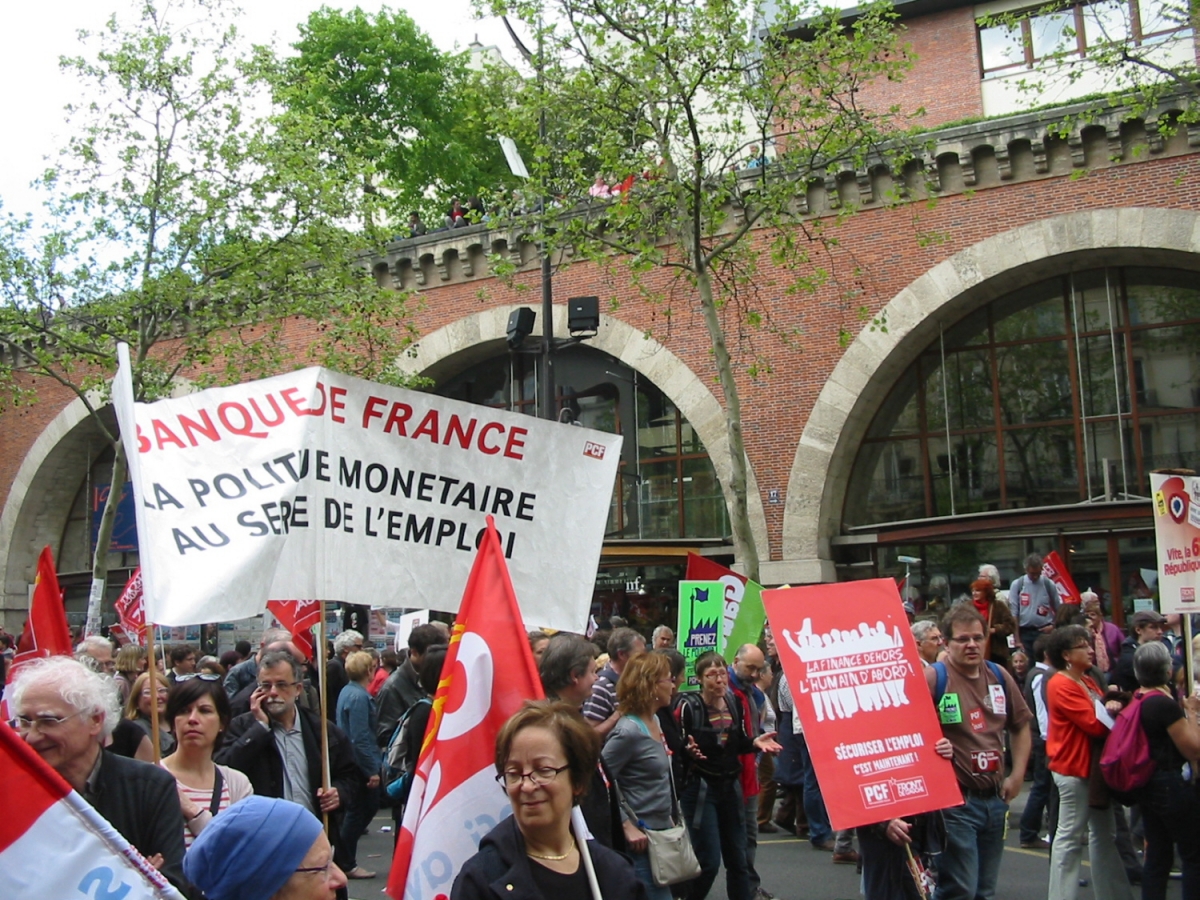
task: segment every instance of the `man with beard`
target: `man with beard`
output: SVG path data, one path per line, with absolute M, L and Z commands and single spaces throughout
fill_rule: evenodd
M 331 787 L 327 789 L 321 785 L 320 724 L 319 714 L 296 706 L 303 687 L 300 663 L 286 651 L 273 650 L 264 653 L 259 661 L 257 686 L 250 698 L 250 711 L 232 719 L 223 744 L 214 757 L 216 762 L 238 769 L 248 777 L 257 795 L 290 800 L 303 806 L 319 818 L 323 812 L 339 817 L 347 802 L 364 788 L 364 780 L 356 764 L 349 738 L 333 724 L 328 724 Z M 343 854 L 338 837 L 339 823 L 332 830 L 335 840 L 335 858 Z

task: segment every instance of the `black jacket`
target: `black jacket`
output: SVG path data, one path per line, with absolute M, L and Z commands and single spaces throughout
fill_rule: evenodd
M 1117 686 L 1122 691 L 1131 692 L 1136 691 L 1139 687 L 1133 667 L 1133 658 L 1138 645 L 1136 635 L 1125 639 L 1121 644 L 1119 657 L 1110 671 L 1109 680 L 1110 684 Z
M 224 742 L 214 756 L 216 762 L 238 769 L 248 777 L 256 794 L 272 798 L 283 798 L 283 762 L 271 731 L 259 723 L 251 712 L 232 719 Z M 366 783 L 355 761 L 351 744 L 343 731 L 331 723 L 328 727 L 331 777 L 331 785 L 338 790 L 340 801 L 339 813 L 355 799 Z M 302 731 L 308 764 L 308 773 L 314 808 L 319 809 L 315 791 L 321 786 L 320 723 L 319 715 L 297 706 L 297 714 L 303 718 Z
M 553 900 L 542 897 L 535 884 L 530 867 L 531 863 L 525 852 L 525 843 L 513 817 L 508 816 L 480 841 L 479 852 L 464 864 L 453 885 L 450 900 L 491 900 L 498 897 L 507 900 Z M 602 897 L 624 900 L 646 900 L 645 887 L 636 877 L 631 863 L 623 856 L 593 841 L 588 843 Z
M 199 895 L 184 877 L 182 866 L 185 851 L 182 814 L 175 779 L 169 772 L 158 766 L 102 751 L 100 766 L 93 789 L 85 794 L 85 798 L 104 819 L 145 857 L 160 853 L 164 860 L 160 872 L 188 896 Z
M 381 747 L 386 747 L 399 721 L 408 708 L 427 695 L 419 683 L 417 673 L 410 659 L 406 659 L 386 680 L 376 696 L 377 720 L 377 741 Z

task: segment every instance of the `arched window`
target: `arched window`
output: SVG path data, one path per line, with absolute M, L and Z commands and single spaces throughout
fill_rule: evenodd
M 1049 279 L 997 299 L 941 333 L 898 380 L 878 412 L 858 452 L 845 503 L 842 525 L 850 528 L 976 513 L 1148 498 L 1148 472 L 1159 467 L 1200 467 L 1200 283 L 1193 272 L 1130 267 L 1093 269 Z
M 562 417 L 594 429 L 623 434 L 625 438 L 605 538 L 609 539 L 725 538 L 730 532 L 724 497 L 709 456 L 692 426 L 669 399 L 655 385 L 614 358 L 593 348 L 574 346 L 555 352 L 556 407 Z M 435 390 L 438 395 L 534 415 L 538 407 L 535 356 L 515 353 L 493 357 L 439 383 Z

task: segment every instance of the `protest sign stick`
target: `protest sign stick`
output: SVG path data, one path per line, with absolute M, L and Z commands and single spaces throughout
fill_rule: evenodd
M 1193 640 L 1191 617 L 1187 612 L 1180 616 L 1182 621 L 1184 633 L 1184 651 L 1183 656 L 1185 668 L 1185 679 L 1184 683 L 1186 687 L 1185 696 L 1195 691 L 1194 671 Z
M 331 786 L 331 778 L 329 754 L 327 677 L 326 644 L 326 602 L 319 601 L 320 619 L 316 635 L 319 684 L 320 710 L 322 787 L 327 792 Z M 329 814 L 323 811 L 322 818 L 325 830 L 329 831 Z
M 572 827 L 582 861 L 584 865 L 593 900 L 604 900 L 599 886 L 585 836 L 588 831 L 580 806 L 576 805 L 572 807 L 571 817 Z
M 151 623 L 147 623 L 147 687 L 150 691 L 152 699 L 150 706 L 151 738 L 153 749 L 153 761 L 156 766 L 161 761 L 161 751 L 157 696 L 157 683 L 158 671 L 155 656 L 155 647 L 154 638 L 155 626 Z

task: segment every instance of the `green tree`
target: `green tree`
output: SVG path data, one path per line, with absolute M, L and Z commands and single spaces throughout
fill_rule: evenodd
M 681 296 L 699 309 L 711 341 L 731 454 L 731 519 L 736 555 L 750 578 L 759 578 L 759 551 L 750 530 L 739 377 L 766 375 L 770 357 L 755 344 L 759 334 L 789 340 L 787 324 L 771 322 L 764 297 L 813 288 L 831 277 L 809 250 L 833 240 L 820 221 L 803 214 L 798 200 L 808 184 L 841 167 L 862 169 L 895 133 L 897 112 L 860 106 L 859 91 L 874 78 L 901 78 L 908 64 L 897 38 L 889 6 L 868 5 L 849 27 L 839 12 L 781 2 L 768 22 L 762 4 L 727 0 L 553 0 L 511 3 L 495 0 L 489 11 L 517 16 L 536 36 L 535 77 L 513 106 L 496 109 L 495 132 L 522 136 L 533 144 L 530 192 L 586 199 L 596 174 L 630 186 L 613 200 L 581 203 L 568 213 L 532 225 L 552 250 L 569 246 L 576 256 L 619 268 L 658 309 L 668 326 Z M 761 253 L 787 270 L 787 283 L 767 285 L 758 262 Z M 536 122 L 544 111 L 559 144 L 537 139 Z M 785 26 L 803 22 L 803 40 L 785 35 Z M 844 203 L 839 214 L 849 214 L 854 204 Z
M 136 22 L 126 27 L 114 17 L 99 34 L 80 34 L 90 55 L 62 60 L 62 67 L 76 77 L 82 100 L 67 109 L 71 140 L 40 181 L 48 196 L 43 216 L 0 220 L 0 335 L 6 351 L 0 379 L 11 401 L 30 401 L 46 380 L 67 388 L 85 404 L 115 454 L 112 484 L 124 484 L 126 460 L 120 434 L 104 414 L 119 341 L 130 345 L 137 401 L 161 398 L 183 375 L 202 385 L 259 376 L 314 362 L 331 363 L 371 379 L 396 379 L 392 365 L 411 335 L 404 323 L 405 297 L 381 289 L 358 262 L 362 240 L 341 227 L 360 207 L 359 166 L 349 153 L 331 173 L 321 152 L 328 139 L 319 118 L 272 108 L 267 74 L 278 70 L 267 53 L 244 50 L 228 20 L 237 12 L 218 0 L 158 5 L 152 0 L 141 5 Z M 106 503 L 93 563 L 93 598 L 102 597 L 108 564 L 107 551 L 120 490 L 112 490 Z M 306 349 L 279 338 L 294 316 L 315 322 L 318 335 Z
M 278 98 L 292 108 L 304 108 L 323 121 L 331 141 L 326 151 L 336 165 L 370 159 L 373 165 L 362 173 L 362 188 L 367 195 L 381 194 L 394 217 L 426 205 L 431 191 L 444 198 L 457 193 L 464 197 L 498 188 L 510 178 L 499 144 L 481 126 L 481 84 L 477 73 L 468 68 L 466 55 L 441 52 L 406 13 L 385 8 L 372 15 L 358 8 L 343 11 L 322 7 L 300 27 L 300 38 L 293 46 L 298 54 L 286 61 Z

